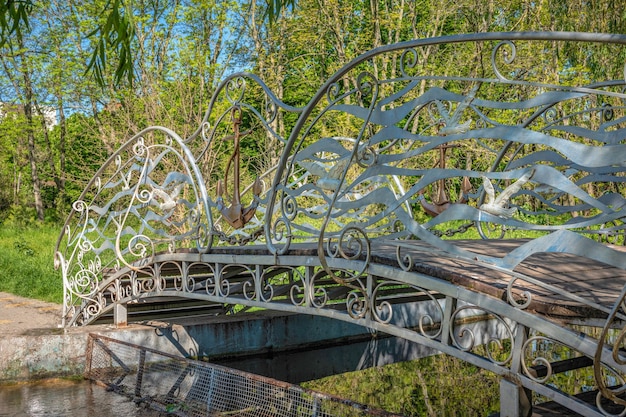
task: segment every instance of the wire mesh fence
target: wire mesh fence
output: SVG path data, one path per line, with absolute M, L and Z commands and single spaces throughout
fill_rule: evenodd
M 290 416 L 298 417 L 355 416 L 395 416 L 393 414 L 338 397 L 305 389 L 299 386 L 213 364 L 175 356 L 142 346 L 109 338 L 101 335 L 90 334 L 87 356 L 86 377 L 136 401 L 145 403 L 154 409 L 182 417 L 209 416 L 281 417 Z

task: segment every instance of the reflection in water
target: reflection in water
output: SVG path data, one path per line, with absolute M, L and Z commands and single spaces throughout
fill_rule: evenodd
M 44 382 L 14 385 L 0 385 L 0 417 L 82 417 L 87 416 L 110 417 L 118 416 L 133 417 L 157 417 L 163 414 L 136 404 L 124 396 L 109 392 L 104 388 L 87 381 L 48 380 Z

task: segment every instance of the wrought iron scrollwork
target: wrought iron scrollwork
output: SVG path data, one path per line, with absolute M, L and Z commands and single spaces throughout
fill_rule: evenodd
M 598 340 L 598 345 L 595 353 L 594 362 L 594 376 L 599 389 L 598 404 L 601 405 L 601 397 L 605 398 L 617 404 L 624 406 L 626 411 L 626 400 L 621 396 L 626 390 L 626 385 L 623 374 L 613 372 L 610 383 L 605 372 L 606 368 L 602 364 L 607 362 L 603 356 L 610 354 L 614 364 L 623 367 L 626 365 L 626 355 L 623 348 L 626 344 L 626 328 L 623 323 L 626 319 L 626 285 L 616 300 L 614 306 L 607 319 Z
M 451 339 L 456 347 L 463 351 L 470 351 L 480 346 L 484 346 L 485 352 L 490 361 L 499 365 L 503 366 L 509 363 L 513 357 L 514 335 L 509 323 L 501 317 L 480 306 L 474 305 L 464 305 L 454 310 L 450 319 L 450 331 Z M 497 335 L 492 334 L 480 335 L 472 328 L 469 323 L 463 323 L 464 312 L 470 312 L 469 317 L 476 314 L 479 310 L 485 313 L 487 320 L 494 320 L 499 323 L 499 328 L 503 330 L 503 334 Z

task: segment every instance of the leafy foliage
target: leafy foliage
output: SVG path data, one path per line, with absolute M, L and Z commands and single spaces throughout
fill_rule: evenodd
M 29 15 L 32 11 L 33 5 L 30 0 L 7 0 L 0 3 L 0 48 L 3 47 L 10 37 L 14 35 L 20 37 L 22 36 L 22 30 L 29 30 Z
M 125 77 L 131 85 L 133 80 L 133 57 L 131 45 L 132 38 L 134 37 L 134 29 L 131 21 L 132 15 L 125 4 L 124 0 L 108 0 L 103 13 L 108 12 L 105 23 L 98 26 L 99 27 L 87 36 L 93 36 L 98 35 L 96 48 L 94 49 L 92 57 L 87 67 L 87 71 L 92 71 L 96 80 L 101 86 L 105 86 L 105 80 L 104 73 L 106 69 L 107 61 L 107 51 L 109 48 L 118 53 L 118 64 L 114 74 L 115 85 L 119 85 Z

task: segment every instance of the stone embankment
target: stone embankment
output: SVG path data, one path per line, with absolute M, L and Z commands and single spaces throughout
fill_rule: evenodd
M 67 331 L 59 327 L 61 320 L 61 305 L 20 297 L 0 291 L 0 383 L 28 380 L 51 377 L 81 375 L 84 369 L 86 344 L 88 332 L 78 329 Z

